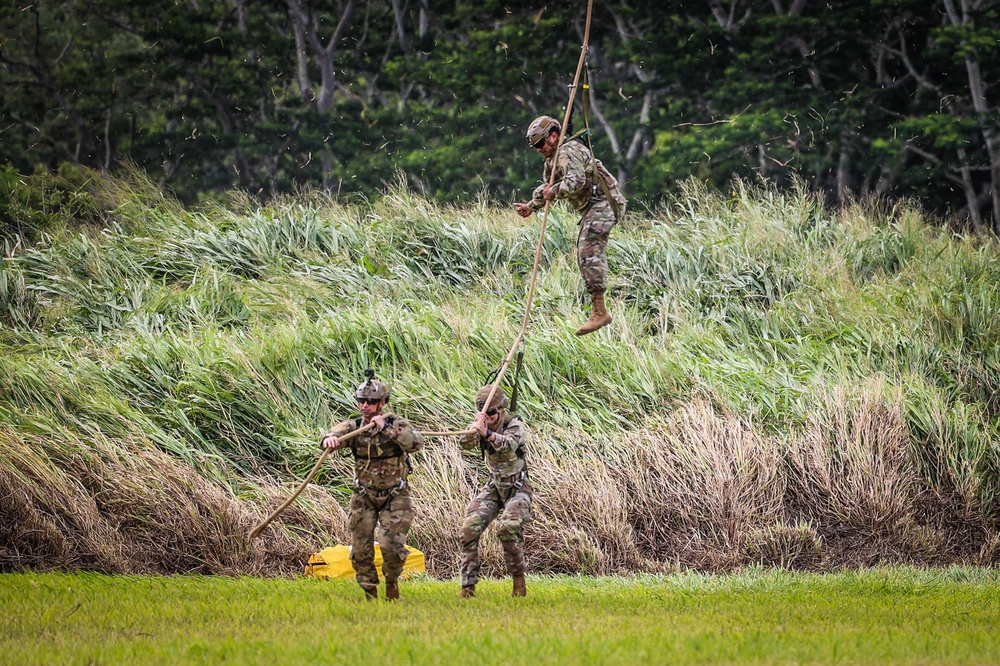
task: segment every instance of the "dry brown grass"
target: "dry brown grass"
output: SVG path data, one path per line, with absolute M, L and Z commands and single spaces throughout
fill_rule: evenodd
M 598 574 L 665 571 L 679 567 L 724 571 L 751 564 L 813 570 L 886 562 L 995 564 L 1000 558 L 1000 539 L 983 518 L 961 516 L 922 482 L 906 428 L 897 409 L 882 401 L 833 395 L 823 416 L 786 441 L 759 433 L 754 425 L 700 400 L 678 407 L 667 420 L 607 442 L 580 441 L 559 447 L 535 433 L 529 461 L 536 499 L 526 538 L 529 563 L 534 571 Z M 345 511 L 327 488 L 314 485 L 253 543 L 247 533 L 295 488 L 295 482 L 241 481 L 237 491 L 199 475 L 192 467 L 146 443 L 66 442 L 51 448 L 40 438 L 26 440 L 8 428 L 0 428 L 0 570 L 88 569 L 118 573 L 196 573 L 290 575 L 298 573 L 310 553 L 347 538 Z M 457 535 L 466 503 L 479 486 L 483 472 L 477 456 L 461 453 L 454 440 L 436 439 L 417 457 L 413 485 L 417 514 L 410 540 L 427 554 L 431 574 L 447 578 L 457 572 Z M 492 529 L 483 540 L 484 573 L 503 576 L 502 553 Z M 346 472 L 345 461 L 336 461 L 335 470 Z
M 316 534 L 344 534 L 346 522 L 344 511 L 324 489 L 305 493 L 309 508 L 293 507 L 283 516 L 290 529 L 272 533 L 251 544 L 245 534 L 262 519 L 264 511 L 257 503 L 238 499 L 220 485 L 211 483 L 174 457 L 146 446 L 127 451 L 107 443 L 61 442 L 59 453 L 73 452 L 62 459 L 48 459 L 42 441 L 23 441 L 7 428 L 0 428 L 0 442 L 7 464 L 0 466 L 0 508 L 4 517 L 0 532 L 0 570 L 82 569 L 118 573 L 172 573 L 271 574 L 299 572 Z M 284 499 L 286 490 L 267 485 L 247 489 L 274 505 Z

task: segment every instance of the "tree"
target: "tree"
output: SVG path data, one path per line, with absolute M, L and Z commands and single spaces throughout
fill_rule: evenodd
M 537 157 L 523 144 L 523 128 L 538 114 L 562 115 L 584 31 L 583 4 L 445 0 L 204 0 L 180 4 L 172 0 L 69 0 L 20 3 L 0 9 L 1 162 L 28 173 L 38 165 L 54 171 L 63 161 L 107 170 L 123 159 L 140 165 L 186 199 L 239 187 L 268 196 L 308 183 L 339 192 L 375 195 L 401 171 L 413 188 L 445 201 L 480 195 L 506 200 L 538 181 Z M 596 6 L 588 55 L 590 139 L 602 160 L 616 171 L 632 199 L 653 204 L 684 178 L 697 177 L 724 187 L 734 177 L 763 178 L 784 185 L 797 178 L 839 205 L 857 196 L 915 197 L 939 213 L 1000 233 L 1000 142 L 996 81 L 1000 80 L 998 0 L 615 0 Z M 573 117 L 578 130 L 584 121 L 578 106 Z

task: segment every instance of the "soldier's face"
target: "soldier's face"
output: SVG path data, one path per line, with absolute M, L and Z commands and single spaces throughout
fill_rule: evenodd
M 366 399 L 360 399 L 358 403 L 360 412 L 363 416 L 369 419 L 381 413 L 386 401 L 382 399 L 373 402 Z
M 544 143 L 536 149 L 543 157 L 548 158 L 552 156 L 555 150 L 555 147 L 558 142 L 559 135 L 556 133 L 550 133 L 546 138 Z
M 495 429 L 499 425 L 501 418 L 501 413 L 497 410 L 490 410 L 485 412 L 485 422 L 491 429 Z

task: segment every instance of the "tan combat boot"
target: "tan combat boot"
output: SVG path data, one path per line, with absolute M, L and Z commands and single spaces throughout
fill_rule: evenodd
M 466 586 L 463 586 L 459 592 L 459 598 L 473 598 L 475 595 L 475 585 L 470 585 Z
M 613 320 L 606 310 L 604 299 L 604 292 L 592 294 L 592 311 L 589 318 L 580 328 L 576 330 L 575 334 L 579 336 L 585 335 L 595 331 L 608 324 Z
M 513 578 L 513 588 L 512 595 L 516 597 L 520 596 L 521 597 L 526 596 L 526 583 L 524 575 L 515 575 Z
M 397 581 L 386 581 L 386 600 L 392 601 L 393 600 L 398 600 L 400 597 L 398 585 Z

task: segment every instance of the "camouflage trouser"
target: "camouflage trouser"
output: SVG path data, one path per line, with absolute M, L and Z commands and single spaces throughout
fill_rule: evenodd
M 479 541 L 487 526 L 500 514 L 498 536 L 501 543 L 508 572 L 512 575 L 523 575 L 525 571 L 523 551 L 523 526 L 529 520 L 533 493 L 530 483 L 526 477 L 520 488 L 511 488 L 503 493 L 490 483 L 471 501 L 466 510 L 465 519 L 460 532 L 460 573 L 462 586 L 474 585 L 478 582 L 480 569 Z
M 374 562 L 374 535 L 377 522 L 382 526 L 379 541 L 383 559 L 382 571 L 386 582 L 396 581 L 400 575 L 408 552 L 404 543 L 413 518 L 409 488 L 405 488 L 393 497 L 382 497 L 373 494 L 365 495 L 355 491 L 350 502 L 349 528 L 352 536 L 351 562 L 356 572 L 356 580 L 365 591 L 377 589 L 379 578 Z
M 607 200 L 603 197 L 584 213 L 579 223 L 580 227 L 577 244 L 577 255 L 579 268 L 587 293 L 602 293 L 606 290 L 608 266 L 605 251 L 611 230 L 616 222 L 614 212 Z

